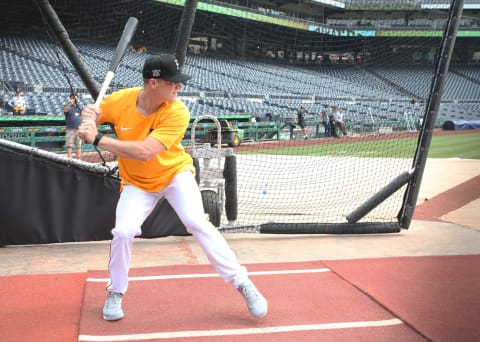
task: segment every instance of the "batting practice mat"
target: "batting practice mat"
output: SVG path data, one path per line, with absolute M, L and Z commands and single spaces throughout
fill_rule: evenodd
M 101 318 L 108 275 L 106 271 L 90 271 L 87 275 L 81 312 L 78 341 L 186 341 L 319 341 L 388 341 L 469 340 L 480 333 L 479 326 L 474 326 L 471 319 L 480 308 L 478 297 L 480 270 L 472 271 L 472 266 L 480 264 L 480 256 L 460 256 L 456 257 L 425 257 L 374 259 L 335 261 L 248 265 L 250 277 L 269 301 L 269 311 L 267 317 L 256 319 L 250 316 L 243 300 L 234 288 L 222 281 L 209 265 L 166 266 L 131 270 L 129 290 L 123 301 L 125 319 L 109 323 Z M 463 301 L 465 293 L 473 293 Z M 463 293 L 459 299 L 456 293 Z

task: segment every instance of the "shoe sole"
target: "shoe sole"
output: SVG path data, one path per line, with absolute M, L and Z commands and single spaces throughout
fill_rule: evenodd
M 259 314 L 253 313 L 254 312 L 250 311 L 250 307 L 249 310 L 250 313 L 253 317 L 258 318 L 262 318 L 266 316 L 268 312 L 268 303 L 265 298 L 264 300 L 263 298 L 263 300 L 265 304 L 265 311 L 262 313 L 257 313 Z
M 104 320 L 109 321 L 115 321 L 120 320 L 125 317 L 123 316 L 125 315 L 123 315 L 119 317 L 113 317 L 105 316 L 104 314 L 103 318 Z
M 263 313 L 264 314 L 257 315 L 250 312 L 251 315 L 255 318 L 262 318 L 266 316 L 267 314 L 267 312 Z

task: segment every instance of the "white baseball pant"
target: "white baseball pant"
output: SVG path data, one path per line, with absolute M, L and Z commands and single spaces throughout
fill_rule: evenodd
M 118 201 L 116 211 L 116 225 L 112 231 L 113 237 L 111 244 L 109 268 L 110 278 L 109 291 L 120 293 L 126 293 L 128 286 L 128 273 L 130 266 L 133 241 L 135 237 L 141 234 L 141 226 L 161 198 L 165 197 L 177 214 L 189 233 L 193 235 L 202 248 L 213 267 L 223 280 L 237 287 L 247 279 L 247 269 L 239 264 L 235 255 L 222 235 L 207 219 L 203 209 L 201 194 L 192 172 L 187 171 L 176 175 L 170 183 L 163 190 L 156 192 L 147 192 L 131 185 L 125 185 Z

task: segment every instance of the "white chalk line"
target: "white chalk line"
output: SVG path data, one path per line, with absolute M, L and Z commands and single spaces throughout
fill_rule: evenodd
M 144 281 L 159 280 L 182 279 L 207 278 L 211 278 L 218 277 L 218 273 L 208 273 L 204 274 L 189 274 L 167 275 L 148 276 L 134 277 L 129 277 L 129 281 Z M 286 270 L 263 271 L 253 272 L 248 272 L 248 275 L 269 275 L 292 274 L 321 273 L 331 271 L 327 268 L 321 268 L 319 269 L 308 269 Z M 110 278 L 87 278 L 86 281 L 89 282 L 109 282 Z
M 362 328 L 383 327 L 404 324 L 398 317 L 386 320 L 347 322 L 324 323 L 316 324 L 277 326 L 258 328 L 232 329 L 204 330 L 181 331 L 148 333 L 136 334 L 100 336 L 98 335 L 79 335 L 78 341 L 94 341 L 98 342 L 111 341 L 140 341 L 157 339 L 185 338 L 224 336 L 243 335 L 265 334 L 276 333 L 284 333 L 304 331 L 328 330 L 341 329 Z

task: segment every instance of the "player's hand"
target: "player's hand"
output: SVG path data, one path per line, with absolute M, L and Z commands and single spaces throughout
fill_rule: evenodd
M 82 122 L 85 120 L 92 120 L 96 123 L 101 116 L 101 112 L 98 108 L 97 110 L 92 106 L 94 105 L 88 105 L 82 110 L 81 117 Z
M 78 134 L 81 139 L 85 142 L 91 144 L 93 143 L 98 133 L 98 131 L 96 123 L 93 119 L 87 117 L 83 118 L 83 111 L 82 113 L 82 121 L 79 127 L 78 128 Z

